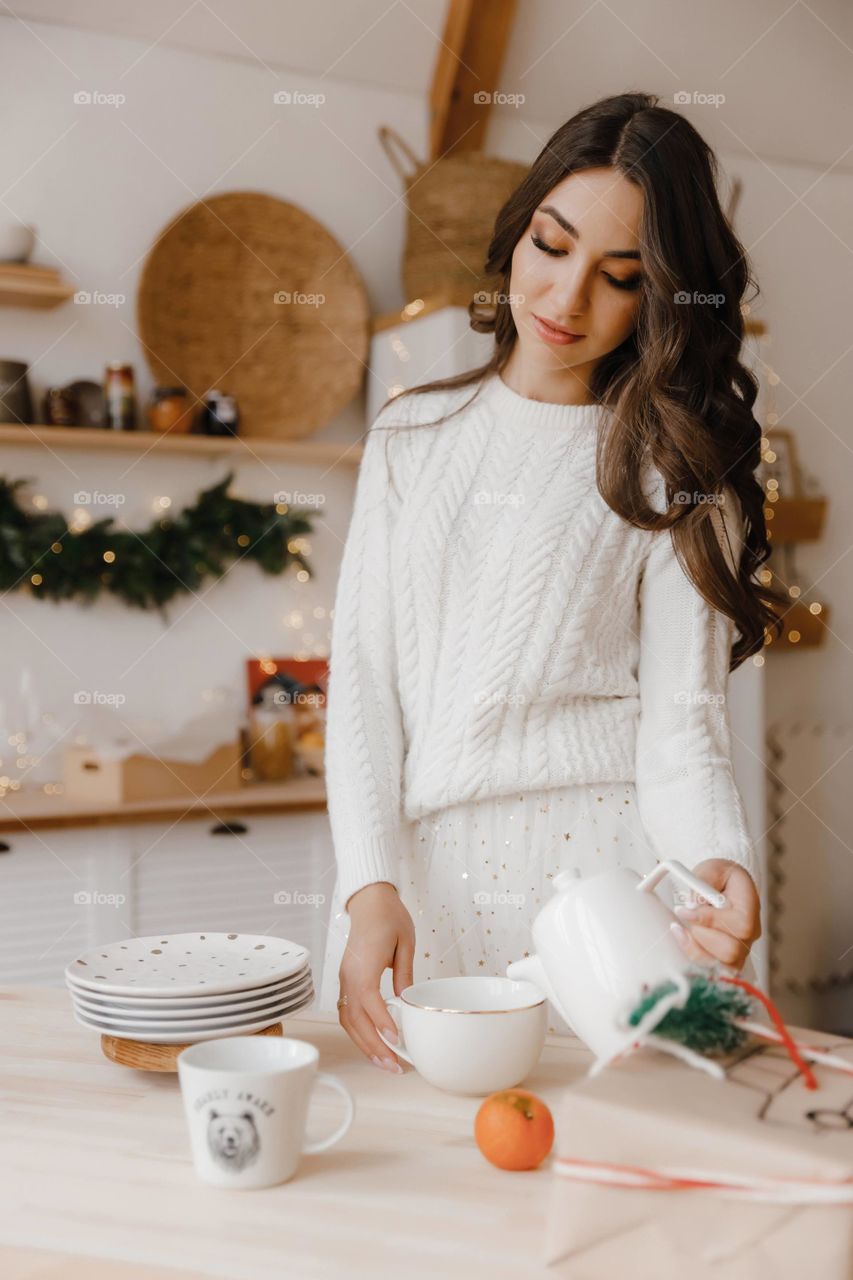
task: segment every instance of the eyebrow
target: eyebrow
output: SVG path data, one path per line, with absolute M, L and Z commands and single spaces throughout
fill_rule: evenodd
M 536 212 L 550 215 L 564 230 L 576 240 L 580 239 L 579 233 L 572 223 L 563 217 L 555 207 L 548 205 L 543 205 Z M 641 256 L 639 250 L 611 250 L 601 255 L 604 257 L 635 260 L 639 261 Z

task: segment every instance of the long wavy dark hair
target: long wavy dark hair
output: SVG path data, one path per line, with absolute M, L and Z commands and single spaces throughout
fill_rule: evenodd
M 741 302 L 760 293 L 749 260 L 718 200 L 716 156 L 686 118 L 658 104 L 657 95 L 631 92 L 602 99 L 580 111 L 553 134 L 497 217 L 485 265 L 485 275 L 501 283 L 485 307 L 480 293 L 468 305 L 472 329 L 495 336 L 494 352 L 487 364 L 460 375 L 411 387 L 382 406 L 408 396 L 477 385 L 477 392 L 444 417 L 428 423 L 390 424 L 391 430 L 438 426 L 473 403 L 485 376 L 503 369 L 518 337 L 509 301 L 512 256 L 535 211 L 555 186 L 572 173 L 610 167 L 641 188 L 644 195 L 640 248 L 643 273 L 635 331 L 596 365 L 590 387 L 593 400 L 612 411 L 598 440 L 597 487 L 611 509 L 634 526 L 651 530 L 671 528 L 675 552 L 692 583 L 712 606 L 734 620 L 740 634 L 731 647 L 730 671 L 764 647 L 770 633 L 782 631 L 781 609 L 790 604 L 782 592 L 754 577 L 770 554 L 764 511 L 764 494 L 755 474 L 760 458 L 761 429 L 752 412 L 758 390 L 757 379 L 739 359 L 745 333 Z M 715 503 L 728 500 L 723 485 L 734 491 L 744 518 L 744 543 L 736 578 L 727 565 L 711 521 Z M 652 508 L 643 489 L 642 469 L 651 460 L 665 482 L 667 511 Z M 681 305 L 678 295 L 718 294 L 717 305 Z

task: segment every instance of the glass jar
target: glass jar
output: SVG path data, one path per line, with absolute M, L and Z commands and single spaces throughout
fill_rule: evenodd
M 149 426 L 152 431 L 160 433 L 170 432 L 179 433 L 188 433 L 192 426 L 192 409 L 188 392 L 184 387 L 154 387 L 148 412 Z

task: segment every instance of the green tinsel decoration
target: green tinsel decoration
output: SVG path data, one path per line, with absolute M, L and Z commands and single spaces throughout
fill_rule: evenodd
M 746 1042 L 748 1033 L 733 1023 L 735 1018 L 751 1018 L 754 1014 L 753 1002 L 745 992 L 733 985 L 716 982 L 705 973 L 690 971 L 687 975 L 690 986 L 689 994 L 683 1007 L 670 1009 L 651 1034 L 674 1040 L 701 1054 L 729 1053 L 739 1048 Z M 644 1015 L 663 997 L 677 990 L 674 983 L 666 981 L 646 994 L 628 1018 L 629 1025 L 636 1026 Z
M 223 480 L 201 493 L 195 503 L 175 516 L 165 515 L 154 520 L 146 530 L 138 532 L 115 527 L 113 516 L 95 521 L 81 532 L 72 531 L 61 513 L 24 510 L 16 496 L 26 480 L 9 481 L 0 476 L 0 592 L 26 588 L 38 599 L 92 601 L 105 592 L 136 608 L 163 607 L 180 593 L 197 592 L 207 578 L 220 578 L 231 564 L 242 559 L 254 561 L 266 574 L 278 575 L 294 563 L 311 575 L 311 568 L 301 553 L 289 550 L 290 539 L 313 531 L 309 515 L 298 509 L 277 510 L 276 505 L 242 500 L 226 494 L 234 475 L 231 471 Z

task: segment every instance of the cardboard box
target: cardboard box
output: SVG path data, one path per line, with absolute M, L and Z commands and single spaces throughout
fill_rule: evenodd
M 544 1261 L 556 1275 L 582 1280 L 760 1280 L 803 1280 L 849 1280 L 853 1273 L 853 1075 L 810 1063 L 820 1088 L 810 1090 L 783 1047 L 751 1041 L 749 1046 L 725 1059 L 726 1077 L 721 1081 L 664 1053 L 646 1048 L 567 1089 L 559 1107 Z M 791 1027 L 795 1040 L 836 1054 L 853 1066 L 853 1040 Z M 672 1183 L 683 1178 L 712 1183 L 685 1189 Z
M 66 798 L 73 802 L 115 806 L 139 801 L 175 798 L 190 800 L 198 796 L 211 795 L 240 788 L 242 743 L 238 740 L 220 745 L 201 761 L 170 760 L 151 755 L 135 754 L 119 759 L 103 759 L 94 747 L 70 746 L 63 756 L 63 778 Z

